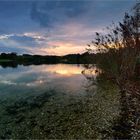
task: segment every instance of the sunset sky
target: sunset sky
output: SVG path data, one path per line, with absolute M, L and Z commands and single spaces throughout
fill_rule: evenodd
M 31 54 L 50 55 L 63 55 L 71 53 L 81 53 L 85 51 L 86 46 L 94 37 L 94 32 L 105 32 L 104 28 L 112 23 L 112 21 L 116 22 L 121 21 L 123 16 L 126 11 L 130 11 L 136 1 L 137 0 L 89 0 L 91 1 L 85 0 L 70 0 L 72 1 L 60 0 L 55 1 L 53 0 L 37 0 L 30 0 L 26 1 L 22 0 L 8 0 L 4 1 L 0 0 L 0 52 L 16 52 L 19 54 L 27 53 Z

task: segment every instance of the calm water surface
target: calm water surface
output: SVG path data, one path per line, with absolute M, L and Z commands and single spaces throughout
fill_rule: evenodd
M 96 79 L 98 72 L 96 66 L 91 70 L 87 70 L 81 65 L 56 64 L 54 65 L 23 66 L 19 66 L 16 68 L 4 68 L 0 67 L 0 107 L 1 111 L 0 116 L 0 138 L 100 138 L 106 138 L 109 134 L 104 132 L 104 128 L 110 130 L 110 123 L 113 119 L 118 113 L 118 95 L 114 92 L 116 88 L 112 87 L 111 91 L 107 89 L 101 88 Z M 102 84 L 106 86 L 106 83 Z
M 61 64 L 57 64 L 55 65 L 41 65 L 37 66 L 31 65 L 33 66 L 19 66 L 16 68 L 4 68 L 0 67 L 0 94 L 1 98 L 6 98 L 4 97 L 12 98 L 12 96 L 20 97 L 24 96 L 23 97 L 41 93 L 53 89 L 51 90 L 55 90 L 58 92 L 64 92 L 68 94 L 73 94 L 77 95 L 78 94 L 82 94 L 86 92 L 84 87 L 88 84 L 85 75 L 81 73 L 85 68 L 81 65 L 73 65 Z M 96 74 L 93 70 L 92 75 L 92 76 L 96 77 Z

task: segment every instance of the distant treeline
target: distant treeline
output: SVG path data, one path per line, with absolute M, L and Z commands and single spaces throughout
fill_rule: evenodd
M 17 67 L 19 65 L 23 65 L 25 66 L 35 64 L 33 65 L 48 64 L 55 64 L 59 63 L 76 64 L 88 64 L 95 63 L 96 61 L 96 56 L 95 58 L 96 54 L 91 54 L 87 52 L 86 52 L 82 54 L 70 54 L 63 56 L 48 55 L 44 56 L 38 55 L 33 55 L 27 54 L 19 55 L 13 52 L 11 53 L 1 53 L 0 56 L 0 64 L 2 67 L 6 67 L 10 66 L 13 67 Z
M 104 65 L 106 65 L 106 59 L 105 61 L 104 56 L 109 55 L 107 54 L 111 53 L 113 58 L 110 58 L 110 61 L 113 61 L 115 56 L 117 60 L 117 58 L 116 53 L 113 53 L 109 51 L 110 52 L 104 53 L 90 53 L 86 52 L 82 54 L 70 54 L 62 56 L 48 55 L 44 56 L 40 55 L 32 55 L 28 54 L 18 55 L 18 54 L 13 52 L 11 53 L 1 53 L 0 56 L 0 65 L 3 67 L 17 67 L 19 65 L 23 65 L 25 66 L 32 65 L 51 64 L 65 63 L 66 64 L 98 64 L 102 62 L 102 66 L 105 67 Z M 140 66 L 140 57 L 137 62 Z M 113 62 L 112 63 L 113 65 Z

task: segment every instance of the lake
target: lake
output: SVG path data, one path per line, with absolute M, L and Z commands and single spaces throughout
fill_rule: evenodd
M 9 68 L 11 67 L 4 68 L 0 67 L 0 111 L 0 138 L 3 139 L 8 138 L 29 139 L 60 138 L 70 139 L 81 138 L 92 138 L 97 139 L 108 138 L 112 138 L 112 127 L 114 120 L 119 114 L 119 95 L 116 89 L 115 85 L 109 83 L 105 81 L 98 80 L 101 71 L 94 64 L 91 70 L 84 65 L 60 64 L 55 64 L 47 65 L 37 65 L 23 66 L 21 65 L 16 68 Z

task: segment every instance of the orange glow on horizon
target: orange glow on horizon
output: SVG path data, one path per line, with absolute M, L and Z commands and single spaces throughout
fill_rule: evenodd
M 47 53 L 45 54 L 54 55 L 59 55 L 59 56 L 63 55 L 72 54 L 79 53 L 83 53 L 85 50 L 86 46 L 82 46 L 77 44 L 75 44 L 64 42 L 49 42 L 49 46 L 51 46 L 53 47 L 43 48 L 40 50 Z

